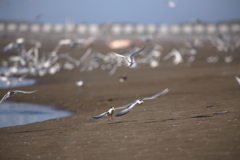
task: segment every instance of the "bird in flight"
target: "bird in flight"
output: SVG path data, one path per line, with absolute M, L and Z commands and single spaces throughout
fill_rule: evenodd
M 139 50 L 135 52 L 130 55 L 130 61 L 126 56 L 118 54 L 115 53 L 116 56 L 123 58 L 125 58 L 129 65 L 130 66 L 132 66 L 134 63 L 134 56 L 135 56 L 141 52 L 145 47 L 144 47 Z
M 97 116 L 93 116 L 92 118 L 96 119 L 100 118 L 104 116 L 108 116 L 108 121 L 110 121 L 110 117 L 112 121 L 113 119 L 112 115 L 113 115 L 115 110 L 117 110 L 113 107 L 110 107 L 110 109 L 108 111 L 101 114 Z
M 134 101 L 133 102 L 121 107 L 116 108 L 119 109 L 120 109 L 127 108 L 123 110 L 116 115 L 117 116 L 122 116 L 128 113 L 134 108 L 136 104 L 140 104 L 144 103 L 145 100 L 148 100 L 157 98 L 165 94 L 170 90 L 168 88 L 164 90 L 163 91 L 156 94 L 150 97 L 147 97 L 142 99 L 138 99 Z
M 112 117 L 114 113 L 114 111 L 120 109 L 124 109 L 124 110 L 120 112 L 115 116 L 121 116 L 126 114 L 132 110 L 136 104 L 140 104 L 144 103 L 144 100 L 154 99 L 159 97 L 165 94 L 170 90 L 168 89 L 167 89 L 163 90 L 163 91 L 156 94 L 150 97 L 147 97 L 142 99 L 138 99 L 126 105 L 120 107 L 114 108 L 115 107 L 110 107 L 110 109 L 108 111 L 96 116 L 91 117 L 95 119 L 96 119 L 106 116 L 108 116 L 108 121 L 110 121 L 110 117 L 112 121 L 113 119 L 113 117 Z M 128 108 L 126 109 L 123 108 Z
M 32 91 L 27 91 L 15 90 L 11 90 L 9 91 L 8 91 L 6 95 L 1 99 L 0 103 L 1 103 L 6 99 L 18 93 L 27 93 L 27 94 L 36 92 L 38 90 Z

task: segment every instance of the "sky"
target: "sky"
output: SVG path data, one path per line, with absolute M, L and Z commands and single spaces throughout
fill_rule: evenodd
M 184 22 L 188 22 L 193 19 L 198 19 L 207 22 L 219 22 L 233 20 L 240 20 L 240 0 L 173 0 L 176 4 L 175 8 L 169 7 L 168 0 L 0 0 L 0 20 L 13 20 L 50 23 L 62 23 L 69 22 L 79 23 L 83 22 L 92 23 L 103 23 L 107 22 L 118 23 L 140 23 L 147 24 L 151 23 L 166 24 L 175 24 Z

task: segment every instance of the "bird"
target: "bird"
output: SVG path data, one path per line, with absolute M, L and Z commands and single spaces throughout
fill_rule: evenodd
M 174 8 L 176 7 L 176 3 L 174 1 L 168 0 L 168 3 L 169 7 Z
M 120 77 L 119 78 L 119 82 L 125 82 L 127 79 L 128 78 L 127 75 L 123 74 L 125 75 L 123 75 Z
M 97 116 L 93 116 L 92 118 L 96 119 L 100 118 L 104 116 L 108 116 L 108 121 L 110 121 L 110 117 L 112 121 L 113 119 L 112 115 L 113 115 L 115 110 L 117 110 L 113 107 L 110 107 L 110 109 L 108 111 L 101 114 Z
M 129 64 L 129 66 L 132 66 L 134 63 L 134 56 L 135 56 L 141 52 L 145 47 L 144 47 L 139 50 L 135 52 L 130 55 L 130 61 L 126 56 L 115 53 L 114 54 L 119 57 L 124 58 L 126 59 Z
M 29 93 L 27 94 L 32 93 L 33 93 L 37 91 L 38 90 L 32 91 L 27 91 L 15 90 L 11 90 L 9 91 L 8 91 L 6 95 L 1 99 L 0 103 L 1 103 L 6 99 L 18 93 Z
M 169 58 L 173 56 L 174 57 L 173 62 L 174 65 L 178 65 L 178 64 L 183 62 L 183 59 L 181 54 L 178 50 L 174 49 L 169 53 L 169 54 L 164 57 L 163 56 L 163 61 L 165 61 L 169 59 Z
M 19 81 L 17 82 L 21 82 L 28 74 L 28 73 L 23 75 L 17 79 Z
M 167 93 L 170 89 L 166 88 L 168 89 L 163 90 L 163 91 L 156 94 L 150 97 L 147 97 L 142 99 L 138 99 L 134 101 L 133 102 L 121 107 L 116 108 L 116 109 L 120 109 L 127 108 L 123 110 L 116 115 L 117 116 L 122 116 L 128 113 L 133 109 L 136 104 L 140 104 L 144 103 L 145 100 L 148 100 L 157 98 Z
M 9 43 L 6 47 L 4 47 L 3 51 L 5 52 L 10 50 L 14 48 L 14 43 L 13 42 Z
M 239 84 L 240 84 L 240 78 L 236 76 L 235 77 L 236 79 Z
M 77 81 L 76 84 L 78 86 L 83 86 L 84 82 L 81 80 L 79 81 Z

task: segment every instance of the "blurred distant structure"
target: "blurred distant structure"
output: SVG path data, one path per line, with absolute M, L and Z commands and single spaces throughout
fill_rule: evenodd
M 188 23 L 176 24 L 169 25 L 159 24 L 143 24 L 121 23 L 92 24 L 82 23 L 77 24 L 73 23 L 58 24 L 42 23 L 20 22 L 12 21 L 0 21 L 0 32 L 1 38 L 6 38 L 13 35 L 16 36 L 29 37 L 27 36 L 33 37 L 39 35 L 46 37 L 54 37 L 58 38 L 63 37 L 68 37 L 74 38 L 77 36 L 89 36 L 99 34 L 103 27 L 105 32 L 114 37 L 115 36 L 117 37 L 128 36 L 128 37 L 152 35 L 157 36 L 176 36 L 180 35 L 184 36 L 191 35 L 215 35 L 224 34 L 233 35 L 240 34 L 240 21 L 227 22 L 223 23 L 204 23 L 200 21 L 196 21 Z

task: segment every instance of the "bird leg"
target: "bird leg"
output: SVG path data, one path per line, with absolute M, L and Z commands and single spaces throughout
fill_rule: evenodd
M 113 119 L 112 114 L 111 116 L 108 116 L 108 121 L 114 120 Z

